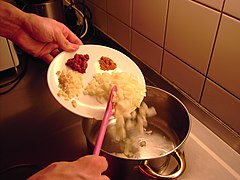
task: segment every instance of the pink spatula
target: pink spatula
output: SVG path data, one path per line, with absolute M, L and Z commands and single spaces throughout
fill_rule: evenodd
M 110 118 L 112 114 L 112 110 L 113 106 L 112 101 L 114 95 L 117 90 L 117 88 L 115 84 L 112 88 L 108 102 L 105 112 L 104 117 L 101 124 L 98 136 L 97 138 L 95 147 L 93 153 L 95 155 L 99 155 L 101 147 L 102 147 L 102 145 L 105 134 L 108 124 L 109 118 Z

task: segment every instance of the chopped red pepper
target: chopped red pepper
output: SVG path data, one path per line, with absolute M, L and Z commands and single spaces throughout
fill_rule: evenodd
M 78 71 L 78 72 L 83 74 L 86 73 L 86 70 L 88 66 L 87 62 L 89 59 L 89 55 L 87 54 L 84 55 L 80 54 L 76 54 L 73 56 L 75 57 L 67 60 L 66 65 L 72 69 L 73 70 Z

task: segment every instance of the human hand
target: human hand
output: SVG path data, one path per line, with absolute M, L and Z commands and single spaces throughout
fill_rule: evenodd
M 105 158 L 101 156 L 91 155 L 87 155 L 75 161 L 71 162 L 58 162 L 50 164 L 49 166 L 33 175 L 27 180 L 51 180 L 55 179 L 60 180 L 71 180 L 69 179 L 76 180 L 109 180 L 109 179 L 106 175 L 102 175 L 102 173 L 106 170 L 108 165 L 106 160 Z
M 23 21 L 20 28 L 16 30 L 14 34 L 12 35 L 11 40 L 26 52 L 34 56 L 42 59 L 48 63 L 50 63 L 56 55 L 60 53 L 62 50 L 67 51 L 73 51 L 77 50 L 82 43 L 80 39 L 70 30 L 63 24 L 53 19 L 38 16 L 34 14 L 29 14 L 25 13 L 25 21 Z

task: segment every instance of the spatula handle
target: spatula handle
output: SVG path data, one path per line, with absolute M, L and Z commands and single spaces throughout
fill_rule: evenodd
M 98 136 L 97 138 L 95 147 L 93 153 L 95 155 L 99 155 L 100 153 L 100 152 L 102 145 L 105 134 L 108 124 L 109 118 L 111 117 L 112 113 L 112 101 L 114 93 L 117 89 L 116 85 L 115 84 L 112 88 L 110 96 L 108 102 L 105 112 L 104 117 L 101 124 Z

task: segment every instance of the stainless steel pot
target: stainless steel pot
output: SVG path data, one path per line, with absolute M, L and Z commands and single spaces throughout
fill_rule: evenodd
M 181 101 L 171 94 L 161 89 L 149 86 L 147 86 L 147 94 L 143 101 L 149 106 L 156 107 L 157 115 L 148 119 L 148 125 L 146 133 L 147 135 L 136 136 L 136 143 L 139 143 L 139 146 L 142 146 L 142 142 L 144 141 L 145 150 L 142 152 L 145 152 L 146 156 L 141 156 L 137 158 L 132 158 L 120 156 L 115 153 L 119 151 L 121 145 L 112 140 L 112 136 L 106 133 L 101 151 L 101 155 L 105 156 L 108 160 L 109 166 L 106 173 L 111 179 L 151 178 L 164 179 L 170 179 L 179 177 L 184 172 L 186 165 L 183 149 L 183 145 L 189 135 L 190 129 L 190 120 L 188 111 Z M 94 119 L 85 119 L 83 122 L 83 129 L 87 142 L 89 150 L 91 154 L 96 140 L 101 122 Z M 115 119 L 110 119 L 108 126 L 108 130 L 115 123 Z M 156 156 L 156 149 L 159 150 Z M 151 133 L 149 137 L 149 132 Z
M 25 7 L 22 9 L 27 12 L 36 14 L 40 16 L 47 17 L 54 19 L 60 22 L 65 23 L 65 16 L 64 9 L 63 0 L 37 0 L 31 1 L 33 0 L 27 0 L 26 3 Z

